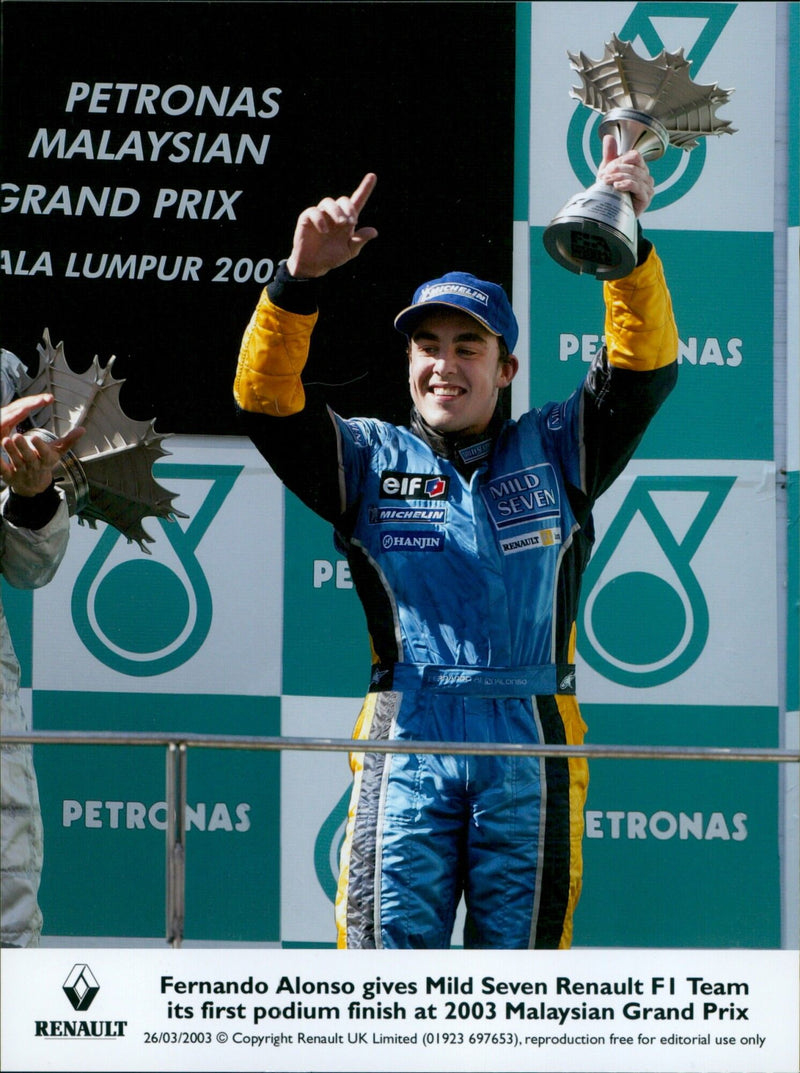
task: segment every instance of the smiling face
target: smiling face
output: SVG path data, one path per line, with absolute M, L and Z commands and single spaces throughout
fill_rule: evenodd
M 409 348 L 409 376 L 411 396 L 420 414 L 430 427 L 442 433 L 480 433 L 487 427 L 496 407 L 499 390 L 510 383 L 518 368 L 517 359 L 512 354 L 501 360 L 499 339 L 470 315 L 453 310 L 437 310 L 422 320 L 412 333 Z

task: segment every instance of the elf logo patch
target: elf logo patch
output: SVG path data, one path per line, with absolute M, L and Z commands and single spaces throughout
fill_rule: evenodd
M 442 499 L 447 497 L 449 486 L 449 478 L 441 475 L 406 473 L 395 471 L 385 471 L 381 474 L 380 487 L 380 498 L 411 500 L 423 500 Z

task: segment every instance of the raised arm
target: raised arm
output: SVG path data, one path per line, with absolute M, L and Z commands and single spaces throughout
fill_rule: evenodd
M 677 359 L 678 337 L 671 302 L 661 263 L 650 242 L 640 238 L 638 264 L 628 276 L 618 280 L 605 282 L 603 288 L 606 310 L 605 331 L 608 360 L 612 366 L 639 372 L 658 369 L 672 364 Z M 618 156 L 615 139 L 607 134 L 603 141 L 603 157 L 597 177 L 616 189 L 630 193 L 636 216 L 640 217 L 650 205 L 654 192 L 654 184 L 645 161 L 634 149 Z
M 54 402 L 52 394 L 46 393 L 14 400 L 0 409 L 0 438 L 5 457 L 0 456 L 0 476 L 4 485 L 0 499 L 2 505 L 3 549 L 0 568 L 7 582 L 17 588 L 36 588 L 45 584 L 52 578 L 66 550 L 69 530 L 69 519 L 66 502 L 53 483 L 53 471 L 62 457 L 85 431 L 81 428 L 74 429 L 60 439 L 49 440 L 37 434 L 27 435 L 15 430 L 27 416 Z
M 301 213 L 296 224 L 291 254 L 274 283 L 264 290 L 243 337 L 234 384 L 234 398 L 243 412 L 286 417 L 300 412 L 306 404 L 301 377 L 308 356 L 311 334 L 317 318 L 315 294 L 295 282 L 317 279 L 354 258 L 377 233 L 374 227 L 358 227 L 359 216 L 378 181 L 373 173 L 367 173 L 352 195 L 325 199 Z
M 632 457 L 653 417 L 674 387 L 677 375 L 678 334 L 663 266 L 651 242 L 640 237 L 638 262 L 627 277 L 602 283 L 605 306 L 605 345 L 588 372 L 583 391 L 582 465 L 579 510 L 589 510 L 598 495 L 608 487 Z M 636 215 L 641 216 L 652 201 L 654 186 L 645 162 L 635 150 L 618 156 L 613 137 L 604 138 L 604 155 L 597 177 L 631 195 Z
M 286 486 L 319 514 L 334 523 L 345 509 L 339 471 L 339 439 L 335 418 L 319 388 L 307 394 L 301 379 L 308 356 L 312 332 L 317 319 L 316 280 L 356 257 L 378 233 L 373 227 L 358 227 L 359 217 L 374 188 L 377 176 L 369 172 L 350 196 L 326 198 L 301 213 L 296 224 L 291 254 L 260 298 L 243 337 L 234 384 L 234 395 L 243 429 Z

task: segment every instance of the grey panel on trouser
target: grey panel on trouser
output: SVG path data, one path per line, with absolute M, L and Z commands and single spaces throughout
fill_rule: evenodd
M 0 774 L 0 839 L 2 863 L 0 878 L 0 938 L 4 945 L 26 946 L 37 945 L 42 925 L 42 917 L 37 898 L 43 863 L 43 834 L 38 792 L 31 745 L 4 745 L 0 751 L 2 758 L 2 770 Z
M 378 826 L 383 807 L 383 777 L 386 764 L 391 763 L 391 755 L 386 753 L 365 753 L 362 774 L 360 791 L 356 807 L 353 835 L 350 848 L 349 875 L 347 898 L 347 948 L 372 949 L 376 948 L 375 923 L 376 917 L 375 894 L 377 860 Z M 393 691 L 378 694 L 369 735 L 369 739 L 384 741 L 390 738 L 402 695 Z

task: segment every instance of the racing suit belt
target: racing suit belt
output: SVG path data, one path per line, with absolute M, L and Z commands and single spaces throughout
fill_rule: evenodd
M 420 689 L 449 694 L 467 694 L 488 697 L 529 697 L 533 695 L 575 694 L 575 665 L 566 663 L 548 664 L 518 667 L 505 667 L 427 664 L 398 662 L 376 664 L 373 669 L 370 687 L 371 692 L 394 690 L 399 692 Z

